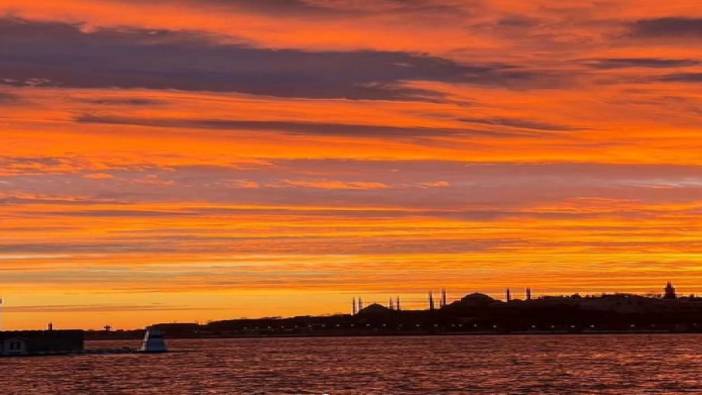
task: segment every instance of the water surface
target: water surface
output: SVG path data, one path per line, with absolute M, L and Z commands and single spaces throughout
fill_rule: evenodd
M 4 378 L 0 392 L 10 394 L 65 394 L 88 393 L 142 394 L 212 394 L 251 393 L 332 394 L 381 393 L 562 394 L 584 393 L 625 394 L 645 393 L 651 394 L 702 393 L 702 335 L 547 335 L 541 336 L 485 336 L 226 339 L 203 340 L 170 340 L 169 347 L 180 352 L 158 355 L 91 355 L 60 357 L 39 357 L 0 359 L 0 366 Z M 139 342 L 88 342 L 90 348 L 136 346 Z

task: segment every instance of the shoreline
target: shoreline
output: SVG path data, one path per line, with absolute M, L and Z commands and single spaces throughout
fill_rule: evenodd
M 448 337 L 463 336 L 543 336 L 556 335 L 560 336 L 569 335 L 579 336 L 592 335 L 600 336 L 607 335 L 702 335 L 702 331 L 678 331 L 656 330 L 624 331 L 606 330 L 600 331 L 516 331 L 504 332 L 486 331 L 464 332 L 410 333 L 412 332 L 398 333 L 337 333 L 315 334 L 310 333 L 300 334 L 243 335 L 219 336 L 170 336 L 165 340 L 206 340 L 229 339 L 254 339 L 277 338 L 326 338 L 359 337 L 363 338 L 374 337 L 437 337 L 444 336 Z M 121 341 L 135 341 L 140 338 L 104 338 L 106 337 L 93 338 L 87 337 L 86 341 L 96 342 Z

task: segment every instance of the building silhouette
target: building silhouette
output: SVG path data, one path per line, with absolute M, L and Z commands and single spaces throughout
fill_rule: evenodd
M 84 332 L 81 330 L 55 330 L 44 330 L 4 331 L 0 332 L 0 356 L 42 355 L 58 355 L 76 353 L 81 353 L 84 349 Z
M 160 324 L 155 326 L 163 329 L 168 336 L 204 337 L 250 336 L 365 335 L 487 333 L 522 333 L 526 334 L 555 333 L 702 333 L 702 297 L 677 295 L 672 283 L 668 282 L 664 287 L 665 293 L 657 296 L 620 293 L 589 295 L 533 295 L 530 288 L 524 288 L 527 301 L 512 297 L 510 292 L 507 302 L 504 297 L 498 299 L 481 293 L 468 294 L 440 308 L 436 307 L 432 290 L 427 293 L 429 308 L 401 310 L 400 297 L 389 298 L 387 306 L 373 303 L 364 308 L 360 297 L 354 297 L 356 315 L 342 314 L 318 316 L 298 316 L 286 318 L 268 317 L 256 319 L 237 319 L 211 322 L 205 325 L 189 324 L 182 330 L 172 329 L 174 324 Z M 9 346 L 9 352 L 18 352 L 25 348 L 15 339 L 7 339 L 16 342 Z M 100 331 L 99 336 L 105 338 L 122 336 L 121 330 L 114 333 Z M 440 300 L 443 305 L 443 291 Z
M 668 281 L 664 290 L 664 294 L 663 298 L 666 299 L 676 299 L 677 297 L 675 289 L 670 281 Z

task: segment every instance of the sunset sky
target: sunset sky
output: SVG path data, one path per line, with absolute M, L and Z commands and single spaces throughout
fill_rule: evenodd
M 684 293 L 702 292 L 702 9 L 698 1 L 609 0 L 558 1 L 550 0 L 0 0 L 0 269 L 1 323 L 4 328 L 83 327 L 137 328 L 155 322 L 193 322 L 247 316 L 322 314 L 349 311 L 353 295 L 381 302 L 399 294 L 406 307 L 421 307 L 427 291 L 446 287 L 452 299 L 477 290 L 500 298 L 506 286 L 519 298 L 527 285 L 537 294 L 623 292 L 658 293 L 669 279 Z

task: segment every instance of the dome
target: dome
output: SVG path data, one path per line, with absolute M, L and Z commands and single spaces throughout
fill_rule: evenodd
M 486 304 L 494 302 L 495 300 L 489 296 L 481 293 L 474 293 L 467 295 L 461 299 L 462 304 L 463 303 L 474 304 Z
M 390 309 L 377 303 L 373 303 L 359 311 L 358 314 L 385 314 L 391 311 Z

